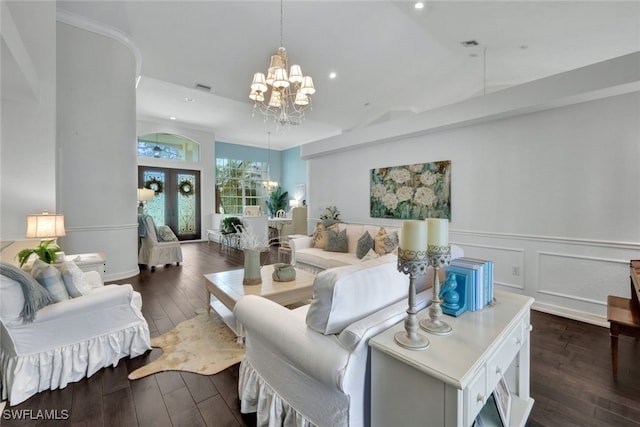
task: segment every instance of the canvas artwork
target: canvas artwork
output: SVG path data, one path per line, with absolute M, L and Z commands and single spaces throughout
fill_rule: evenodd
M 376 218 L 418 219 L 433 218 L 444 218 L 451 219 L 451 160 L 434 162 L 372 169 L 370 175 L 370 216 Z

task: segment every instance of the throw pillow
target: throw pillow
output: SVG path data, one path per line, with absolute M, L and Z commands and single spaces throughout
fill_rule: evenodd
M 157 235 L 158 241 L 168 242 L 171 241 L 178 241 L 178 240 L 171 228 L 167 226 L 159 226 L 161 227 L 157 227 Z
M 328 230 L 331 229 L 337 232 L 339 230 L 337 223 L 325 228 L 324 224 L 318 223 L 315 230 L 313 235 L 313 239 L 312 243 L 314 248 L 325 249 L 328 239 Z
M 338 232 L 332 229 L 327 230 L 328 238 L 327 243 L 324 250 L 326 251 L 335 252 L 348 253 L 348 241 L 346 229 L 341 230 L 343 231 Z
M 13 312 L 7 304 L 15 303 L 20 304 L 18 295 L 14 293 L 12 299 L 8 292 L 4 294 L 5 286 L 12 287 L 14 282 L 19 283 L 22 290 L 22 297 L 23 304 L 19 316 L 25 324 L 33 321 L 38 310 L 52 303 L 53 301 L 48 291 L 44 288 L 31 276 L 21 269 L 13 265 L 2 262 L 0 262 L 0 273 L 3 279 L 0 283 L 2 290 L 1 307 L 3 319 L 5 314 L 10 318 Z
M 380 257 L 374 250 L 375 249 L 370 249 L 362 259 L 362 262 L 368 261 L 369 260 L 376 259 Z
M 34 262 L 31 274 L 49 293 L 53 299 L 54 302 L 59 302 L 70 298 L 66 289 L 59 270 L 54 267 L 38 259 Z
M 73 299 L 81 296 L 90 294 L 93 291 L 91 286 L 84 277 L 83 271 L 72 261 L 67 261 L 62 263 L 60 270 L 65 287 L 68 293 Z
M 374 239 L 367 230 L 362 235 L 358 240 L 356 250 L 356 255 L 358 259 L 363 259 L 367 254 L 374 246 Z
M 399 239 L 397 231 L 390 233 L 382 226 L 374 238 L 374 248 L 375 252 L 379 255 L 384 255 L 393 251 L 397 247 L 399 243 Z

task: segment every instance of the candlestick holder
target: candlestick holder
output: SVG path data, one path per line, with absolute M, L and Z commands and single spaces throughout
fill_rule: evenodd
M 424 350 L 428 348 L 430 344 L 429 340 L 423 335 L 418 333 L 418 322 L 415 304 L 416 295 L 415 280 L 418 276 L 425 274 L 428 268 L 427 255 L 427 251 L 418 251 L 398 249 L 398 258 L 397 265 L 398 271 L 409 275 L 409 287 L 407 317 L 404 322 L 405 332 L 399 332 L 395 334 L 394 338 L 397 344 L 405 348 L 412 350 Z
M 419 322 L 420 328 L 430 333 L 438 335 L 447 335 L 452 333 L 452 327 L 441 319 L 443 314 L 441 306 L 442 300 L 440 296 L 440 289 L 439 270 L 446 266 L 450 265 L 451 259 L 450 246 L 443 246 L 429 245 L 427 252 L 428 263 L 434 270 L 434 274 L 433 295 L 432 302 L 429 308 L 429 319 L 424 319 Z

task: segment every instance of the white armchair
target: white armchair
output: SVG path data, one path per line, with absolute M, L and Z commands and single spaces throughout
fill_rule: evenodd
M 295 207 L 291 209 L 291 223 L 283 225 L 281 232 L 281 236 L 298 235 L 308 235 L 307 226 L 307 207 Z
M 169 227 L 163 226 L 156 228 L 152 217 L 148 215 L 141 215 L 139 218 L 139 231 L 142 238 L 141 245 L 138 256 L 138 263 L 150 267 L 153 273 L 156 265 L 168 265 L 174 263 L 179 266 L 182 261 L 182 253 L 180 243 Z M 160 230 L 166 236 L 158 236 Z
M 408 285 L 408 277 L 398 272 L 395 261 L 388 258 L 322 271 L 313 284 L 313 299 L 310 305 L 290 310 L 264 298 L 246 295 L 235 305 L 234 314 L 245 330 L 246 352 L 240 368 L 239 381 L 239 395 L 242 413 L 257 412 L 257 425 L 262 426 L 349 426 L 356 427 L 369 425 L 370 389 L 368 339 L 406 318 Z M 421 283 L 417 301 L 418 309 L 424 308 L 430 300 L 431 290 L 425 291 L 425 283 L 432 283 L 432 269 Z
M 0 277 L 0 400 L 8 400 L 10 405 L 17 405 L 36 393 L 49 389 L 65 388 L 68 384 L 92 375 L 103 367 L 116 366 L 123 356 L 135 357 L 151 349 L 148 325 L 141 312 L 142 301 L 139 293 L 134 291 L 131 285 L 103 285 L 99 273 L 95 271 L 80 273 L 88 285 L 87 294 L 48 305 L 36 311 L 32 322 L 24 322 L 21 311 L 25 305 L 25 292 L 21 283 L 27 279 L 17 277 L 15 272 L 9 277 L 7 265 L 1 262 L 2 266 Z

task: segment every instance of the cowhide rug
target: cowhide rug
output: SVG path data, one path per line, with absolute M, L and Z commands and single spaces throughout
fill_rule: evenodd
M 206 310 L 200 310 L 194 318 L 182 322 L 170 331 L 157 337 L 151 338 L 151 345 L 162 349 L 163 353 L 158 359 L 130 373 L 128 377 L 131 380 L 138 379 L 161 371 L 186 371 L 204 375 L 213 375 L 241 361 L 244 354 L 244 348 L 236 343 L 236 336 L 222 321 L 215 313 L 208 314 Z

